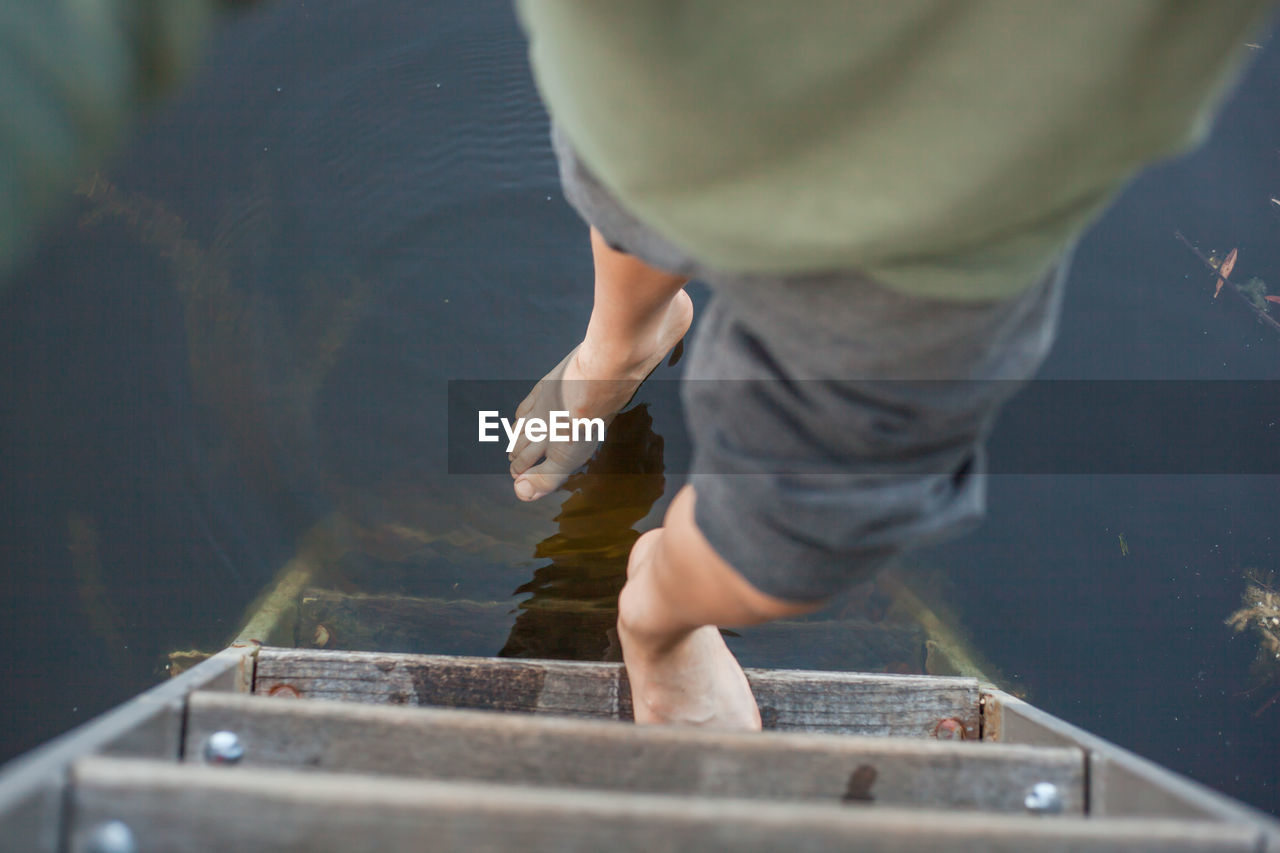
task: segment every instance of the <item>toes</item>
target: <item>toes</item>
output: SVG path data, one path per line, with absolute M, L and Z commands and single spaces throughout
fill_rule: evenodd
M 546 462 L 521 475 L 517 480 L 515 486 L 517 496 L 526 501 L 537 500 L 555 490 L 566 480 L 573 469 L 562 471 L 556 466 Z
M 515 414 L 515 418 L 523 418 L 527 416 L 533 411 L 541 396 L 541 392 L 544 388 L 545 379 L 537 383 L 526 398 L 516 407 Z
M 513 477 L 517 477 L 533 466 L 542 457 L 546 445 L 545 441 L 533 442 L 522 436 L 510 456 L 510 471 Z
M 516 480 L 514 488 L 517 497 L 524 501 L 530 501 L 537 500 L 555 490 L 567 478 L 567 474 L 561 475 L 555 472 L 545 470 L 545 463 L 520 476 Z
M 529 393 L 515 408 L 514 420 L 526 419 L 531 416 L 545 418 L 549 412 L 567 408 L 562 399 L 563 387 L 563 377 L 567 366 L 579 350 L 575 348 L 549 373 L 535 384 Z M 531 442 L 521 430 L 508 457 L 512 464 L 513 477 L 529 467 L 541 457 L 541 442 Z
M 557 404 L 560 389 L 559 385 L 565 374 L 567 367 L 575 357 L 579 348 L 575 347 L 545 376 L 536 383 L 529 393 L 515 409 L 516 418 L 525 417 L 536 410 L 546 411 L 564 407 Z
M 541 464 L 518 473 L 515 487 L 517 496 L 524 500 L 536 500 L 557 489 L 573 472 L 584 464 L 595 450 L 596 444 L 592 442 L 576 442 L 578 443 L 552 445 Z

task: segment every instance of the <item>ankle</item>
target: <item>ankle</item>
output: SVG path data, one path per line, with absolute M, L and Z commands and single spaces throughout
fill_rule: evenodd
M 642 381 L 658 360 L 684 336 L 692 323 L 693 309 L 691 299 L 681 289 L 666 303 L 642 314 L 633 315 L 624 323 L 609 320 L 610 311 L 593 310 L 584 339 L 578 350 L 579 366 L 586 378 Z
M 602 342 L 596 341 L 589 332 L 577 350 L 577 368 L 585 379 L 626 379 L 640 367 L 641 360 L 634 347 L 616 341 Z
M 639 375 L 646 361 L 646 351 L 635 341 L 603 340 L 589 331 L 583 342 L 579 347 L 576 359 L 578 369 L 584 378 L 592 380 L 624 380 L 633 378 L 644 379 Z
M 675 627 L 665 615 L 642 580 L 632 579 L 625 584 L 619 596 L 617 627 L 619 638 L 626 652 L 652 659 L 668 655 L 690 636 L 697 628 Z

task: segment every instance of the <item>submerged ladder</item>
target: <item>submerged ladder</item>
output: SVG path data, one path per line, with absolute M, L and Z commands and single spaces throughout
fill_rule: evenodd
M 633 850 L 1105 851 L 1280 851 L 1280 822 L 1187 780 L 972 678 L 769 670 L 748 670 L 767 731 L 749 734 L 633 724 L 626 673 L 619 664 L 289 649 L 246 644 L 232 647 L 7 766 L 0 774 L 0 850 L 27 853 L 143 853 L 202 851 Z

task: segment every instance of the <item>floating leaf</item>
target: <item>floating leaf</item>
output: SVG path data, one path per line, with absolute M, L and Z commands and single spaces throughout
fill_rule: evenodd
M 1222 263 L 1218 269 L 1218 277 L 1214 293 L 1215 300 L 1218 295 L 1234 267 L 1237 256 L 1237 249 L 1233 248 Z

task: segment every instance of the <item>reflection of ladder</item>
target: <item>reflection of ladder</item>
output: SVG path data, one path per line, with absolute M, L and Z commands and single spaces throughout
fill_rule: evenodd
M 620 665 L 235 646 L 18 761 L 0 774 L 0 850 L 30 852 L 543 850 L 975 850 L 1280 851 L 1280 823 L 1182 779 L 973 679 L 764 670 L 749 672 L 769 732 L 752 734 L 630 725 L 629 689 Z

